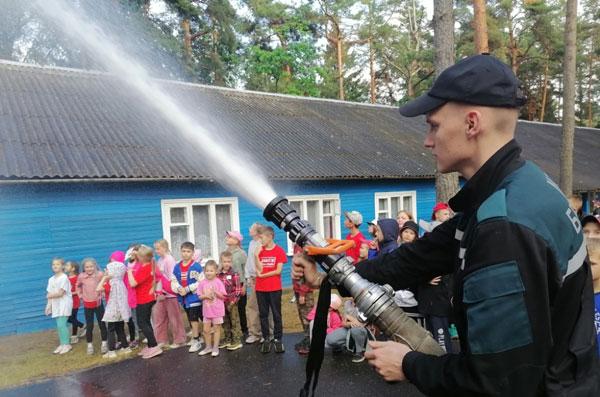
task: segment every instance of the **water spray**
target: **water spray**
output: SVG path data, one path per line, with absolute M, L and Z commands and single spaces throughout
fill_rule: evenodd
M 413 320 L 395 303 L 393 298 L 394 292 L 393 288 L 388 285 L 381 286 L 365 279 L 356 272 L 352 259 L 342 254 L 346 247 L 342 244 L 331 245 L 306 221 L 301 219 L 295 209 L 291 207 L 287 199 L 281 197 L 277 197 L 268 204 L 263 213 L 264 217 L 288 233 L 291 240 L 300 246 L 310 255 L 314 257 L 321 267 L 328 275 L 331 282 L 335 285 L 342 287 L 348 291 L 353 298 L 356 306 L 363 315 L 362 320 L 376 325 L 395 341 L 405 344 L 413 350 L 432 355 L 440 356 L 446 353 L 432 337 L 431 334 Z

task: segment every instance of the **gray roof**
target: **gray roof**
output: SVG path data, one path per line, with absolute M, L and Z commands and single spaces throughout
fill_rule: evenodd
M 0 61 L 0 180 L 55 179 L 112 179 L 116 178 L 155 179 L 212 179 L 201 160 L 202 154 L 153 111 L 130 89 L 113 76 L 102 73 L 60 68 L 41 67 Z M 431 178 L 435 174 L 432 158 L 422 144 L 425 125 L 422 118 L 403 118 L 394 107 L 260 93 L 161 80 L 160 85 L 194 114 L 205 114 L 203 120 L 222 136 L 227 134 L 256 159 L 270 179 L 370 179 Z M 534 161 L 557 180 L 561 126 L 542 123 L 520 122 L 517 140 L 523 145 L 525 156 Z M 593 166 L 600 149 L 600 130 L 578 128 L 576 138 L 574 184 L 577 190 L 600 188 Z

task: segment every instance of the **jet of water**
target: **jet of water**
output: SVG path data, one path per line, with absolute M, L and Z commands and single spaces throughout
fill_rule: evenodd
M 76 11 L 62 0 L 38 0 L 36 6 L 60 28 L 71 37 L 81 42 L 89 51 L 91 55 L 111 73 L 137 91 L 146 104 L 154 109 L 189 141 L 195 143 L 195 147 L 203 152 L 207 168 L 212 176 L 232 191 L 236 191 L 260 208 L 264 208 L 276 195 L 262 173 L 246 155 L 246 160 L 239 161 L 240 155 L 239 147 L 235 149 L 237 161 L 228 162 L 226 167 L 218 167 L 231 157 L 232 150 L 216 139 L 212 132 L 203 126 L 200 121 L 192 117 L 180 107 L 174 99 L 163 91 L 151 77 L 141 64 L 132 59 L 117 45 L 117 41 L 95 24 L 84 14 Z

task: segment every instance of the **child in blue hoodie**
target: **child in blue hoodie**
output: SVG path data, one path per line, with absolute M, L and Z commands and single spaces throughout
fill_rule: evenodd
M 192 329 L 192 338 L 190 345 L 189 352 L 193 353 L 201 350 L 201 342 L 199 334 L 199 321 L 202 315 L 202 304 L 200 299 L 196 293 L 197 284 L 203 279 L 203 270 L 200 264 L 194 261 L 193 257 L 194 253 L 194 244 L 190 242 L 185 242 L 181 244 L 180 252 L 182 260 L 174 266 L 171 282 L 171 289 L 179 294 L 178 300 L 184 308 Z
M 399 234 L 399 227 L 397 221 L 394 219 L 379 219 L 377 222 L 377 237 L 379 244 L 379 251 L 378 256 L 388 253 L 399 247 L 397 242 Z

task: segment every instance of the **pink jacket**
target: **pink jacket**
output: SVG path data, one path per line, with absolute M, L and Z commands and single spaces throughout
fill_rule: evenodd
M 103 276 L 103 273 L 100 271 L 95 271 L 92 275 L 88 275 L 88 274 L 84 272 L 79 274 L 77 280 L 77 294 L 81 297 L 84 302 L 92 302 L 96 301 L 97 304 L 100 304 L 102 299 L 102 292 L 97 292 L 96 289 L 99 283 Z
M 341 315 L 338 311 L 330 309 L 328 314 L 327 323 L 327 328 L 326 333 L 329 334 L 339 328 L 343 327 L 343 321 Z M 306 317 L 310 321 L 314 320 L 316 312 L 316 307 L 315 305 Z
M 160 282 L 162 286 L 162 291 L 166 297 L 171 298 L 176 297 L 176 294 L 172 293 L 170 285 L 170 281 L 173 275 L 173 270 L 176 264 L 176 262 L 172 255 L 168 254 L 163 257 L 160 257 L 157 262 L 157 267 L 159 271 L 157 274 L 157 281 L 161 281 Z
M 125 273 L 124 278 L 124 282 L 127 289 L 128 295 L 128 303 L 129 307 L 133 309 L 137 307 L 137 301 L 135 288 L 134 288 L 130 286 L 128 277 L 127 273 Z M 133 263 L 128 263 L 127 266 L 128 270 L 133 268 L 134 274 L 141 265 L 139 263 L 135 262 Z

